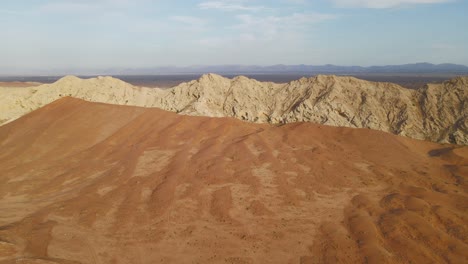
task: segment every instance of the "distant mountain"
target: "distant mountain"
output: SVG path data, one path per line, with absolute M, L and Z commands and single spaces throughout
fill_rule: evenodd
M 439 73 L 462 74 L 468 74 L 468 67 L 464 65 L 452 64 L 447 63 L 443 64 L 417 63 L 413 64 L 376 66 L 365 67 L 359 66 L 343 66 L 327 64 L 328 65 L 285 65 L 281 64 L 268 66 L 248 65 L 214 65 L 210 66 L 198 65 L 183 67 L 163 67 L 141 68 L 115 69 L 111 69 L 105 70 L 106 74 L 140 74 L 144 75 L 157 74 L 169 74 L 208 73 L 231 74 L 261 73 L 269 74 L 278 73 L 296 73 L 329 74 L 355 74 L 378 73 Z
M 248 65 L 197 65 L 180 67 L 174 66 L 164 66 L 137 68 L 119 68 L 119 67 L 103 69 L 75 69 L 71 68 L 65 69 L 43 69 L 37 70 L 31 69 L 24 71 L 16 69 L 0 69 L 0 76 L 15 75 L 49 75 L 53 76 L 66 75 L 153 75 L 176 74 L 203 74 L 207 73 L 228 74 L 281 74 L 302 73 L 310 75 L 319 74 L 336 74 L 340 75 L 351 74 L 359 75 L 360 74 L 441 74 L 464 75 L 468 74 L 468 67 L 464 65 L 446 63 L 442 64 L 420 63 L 413 64 L 374 66 L 365 67 L 359 66 L 342 66 L 329 64 L 323 65 L 288 65 L 280 64 L 268 66 Z

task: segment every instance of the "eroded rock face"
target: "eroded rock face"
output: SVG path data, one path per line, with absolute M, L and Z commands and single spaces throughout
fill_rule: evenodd
M 417 92 L 416 97 L 420 106 L 422 116 L 424 130 L 432 141 L 449 142 L 468 145 L 468 104 L 467 100 L 468 94 L 468 77 L 459 77 L 446 82 L 442 85 L 436 84 L 428 84 Z
M 183 114 L 218 117 L 226 116 L 252 122 L 279 124 L 303 121 L 337 126 L 375 129 L 413 138 L 445 143 L 468 145 L 468 110 L 467 103 L 468 77 L 458 77 L 442 84 L 429 84 L 417 91 L 407 89 L 395 84 L 364 81 L 353 77 L 343 77 L 319 75 L 312 78 L 305 78 L 285 84 L 279 84 L 268 82 L 261 82 L 241 76 L 231 79 L 208 73 L 197 80 L 181 84 L 168 90 L 154 88 L 136 87 L 112 77 L 101 77 L 83 80 L 72 76 L 65 77 L 55 83 L 27 88 L 0 88 L 0 123 L 8 122 L 64 96 L 70 96 L 90 101 L 107 103 L 159 108 Z

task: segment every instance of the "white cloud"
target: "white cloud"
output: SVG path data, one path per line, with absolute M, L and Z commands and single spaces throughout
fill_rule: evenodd
M 272 39 L 278 34 L 289 31 L 292 32 L 302 31 L 306 29 L 310 28 L 310 24 L 317 23 L 319 22 L 336 18 L 336 15 L 317 13 L 295 13 L 288 16 L 273 16 L 259 17 L 245 14 L 236 16 L 241 23 L 234 27 L 244 32 L 253 33 L 253 35 L 261 36 L 267 39 Z
M 90 3 L 79 2 L 73 3 L 75 2 L 52 2 L 44 5 L 40 7 L 39 11 L 43 12 L 58 13 L 73 13 L 88 12 L 97 8 L 97 6 Z
M 222 36 L 204 38 L 198 41 L 200 45 L 212 47 L 231 47 L 233 50 L 244 46 L 244 49 L 249 49 L 255 47 L 262 49 L 269 47 L 280 47 L 280 49 L 289 49 L 293 45 L 301 45 L 304 41 L 304 37 L 308 35 L 307 32 L 312 28 L 313 24 L 336 18 L 336 16 L 331 14 L 313 13 L 296 13 L 286 16 L 260 16 L 245 14 L 235 16 L 239 23 L 227 29 L 234 31 L 230 34 Z
M 146 3 L 148 0 L 136 0 L 134 1 L 128 0 L 70 0 L 64 0 L 60 1 L 47 1 L 39 7 L 38 11 L 42 12 L 53 13 L 71 13 L 75 14 L 82 13 L 88 13 L 93 11 L 98 12 L 105 12 L 109 10 L 124 10 L 130 7 L 134 7 L 140 4 Z
M 205 31 L 208 27 L 208 20 L 201 18 L 193 16 L 172 16 L 168 18 L 172 21 L 177 22 L 183 26 L 180 27 L 176 25 L 176 28 L 193 32 L 196 31 Z
M 19 15 L 23 14 L 22 12 L 14 11 L 12 10 L 0 9 L 0 15 Z
M 456 45 L 451 44 L 447 43 L 433 43 L 431 47 L 432 49 L 440 51 L 450 51 L 455 50 L 457 49 Z
M 204 19 L 192 16 L 173 16 L 169 18 L 171 19 L 171 20 L 186 24 L 193 25 L 199 25 L 197 26 L 205 25 L 207 21 Z
M 428 4 L 443 3 L 453 1 L 451 0 L 331 0 L 336 6 L 341 7 L 353 7 L 360 8 L 358 7 L 379 9 L 386 8 L 391 8 L 400 6 L 405 5 L 424 4 Z
M 266 8 L 263 6 L 252 6 L 243 4 L 242 1 L 224 0 L 226 1 L 208 1 L 197 4 L 200 9 L 215 9 L 229 11 L 258 11 Z

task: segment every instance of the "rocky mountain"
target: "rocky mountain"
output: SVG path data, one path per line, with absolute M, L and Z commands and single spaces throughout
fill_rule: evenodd
M 197 80 L 191 81 L 166 90 L 133 86 L 120 80 L 110 77 L 101 77 L 89 79 L 81 79 L 71 76 L 65 77 L 54 83 L 28 88 L 0 88 L 0 123 L 6 123 L 62 97 L 70 96 L 94 102 L 147 107 L 156 107 L 181 114 L 217 117 L 232 117 L 247 121 L 261 123 L 281 124 L 304 121 L 334 126 L 374 129 L 413 138 L 445 143 L 468 145 L 468 77 L 458 77 L 441 84 L 429 84 L 418 90 L 410 90 L 395 84 L 364 81 L 357 78 L 320 75 L 310 78 L 304 78 L 285 84 L 261 82 L 241 76 L 231 79 L 214 74 L 206 74 Z

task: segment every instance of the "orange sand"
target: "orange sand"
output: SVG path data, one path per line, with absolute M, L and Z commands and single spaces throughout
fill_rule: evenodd
M 279 127 L 247 123 L 232 119 L 183 116 L 160 110 L 92 103 L 70 98 L 63 98 L 0 128 L 0 263 L 364 263 L 468 263 L 468 148 L 420 141 L 371 130 L 330 127 L 304 123 L 290 124 Z

